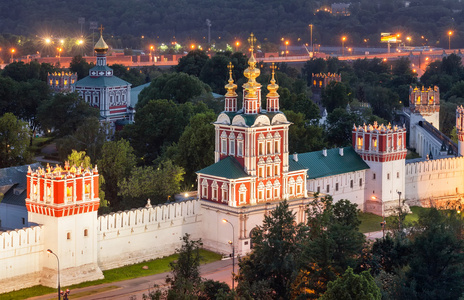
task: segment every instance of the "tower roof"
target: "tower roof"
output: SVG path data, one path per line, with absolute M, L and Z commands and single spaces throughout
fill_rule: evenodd
M 100 37 L 96 44 L 95 43 L 94 50 L 98 53 L 106 53 L 109 47 L 108 46 L 104 40 L 102 36 L 103 28 L 102 24 L 99 29 L 100 29 Z

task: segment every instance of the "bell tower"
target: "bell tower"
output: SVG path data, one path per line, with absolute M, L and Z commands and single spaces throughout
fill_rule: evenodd
M 27 175 L 27 192 L 26 205 L 29 215 L 29 221 L 44 226 L 44 241 L 46 241 L 44 252 L 42 281 L 44 285 L 55 287 L 57 280 L 57 261 L 53 255 L 44 253 L 46 249 L 51 249 L 60 260 L 61 285 L 65 286 L 80 282 L 100 279 L 104 277 L 97 263 L 97 212 L 100 200 L 98 196 L 98 169 L 69 167 L 67 163 L 64 168 L 58 166 L 54 168 L 49 166 L 45 169 L 39 168 L 35 170 L 29 169 Z

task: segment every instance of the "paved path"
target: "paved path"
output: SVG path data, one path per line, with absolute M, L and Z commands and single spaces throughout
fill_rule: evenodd
M 81 288 L 71 290 L 70 299 L 95 300 L 111 299 L 114 300 L 133 300 L 142 299 L 143 294 L 148 294 L 149 289 L 153 287 L 155 283 L 161 286 L 165 284 L 165 279 L 169 272 L 159 274 L 122 281 Z M 232 261 L 229 259 L 202 265 L 200 269 L 202 277 L 209 279 L 226 282 L 230 287 L 231 283 Z M 27 299 L 34 300 L 42 300 L 57 299 L 57 293 L 34 297 Z M 71 295 L 90 291 L 98 292 L 92 295 L 75 298 Z M 116 286 L 117 288 L 108 291 L 100 292 L 97 291 L 105 287 Z

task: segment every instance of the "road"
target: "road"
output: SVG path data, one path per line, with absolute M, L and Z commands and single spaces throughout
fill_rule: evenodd
M 165 284 L 165 278 L 170 273 L 162 273 L 159 274 L 143 277 L 111 283 L 77 289 L 72 290 L 70 296 L 71 299 L 91 300 L 105 300 L 109 299 L 116 300 L 141 300 L 144 294 L 148 294 L 150 288 L 154 287 L 154 284 L 163 285 Z M 228 259 L 203 265 L 200 267 L 200 271 L 203 278 L 212 279 L 218 281 L 226 282 L 230 287 L 231 283 L 232 260 Z M 57 297 L 55 293 L 46 295 L 29 298 L 31 300 L 43 300 L 56 299 Z M 86 292 L 91 293 L 92 291 L 95 293 L 89 296 L 84 296 L 76 298 L 71 296 Z M 99 292 L 106 287 L 117 287 L 107 291 Z

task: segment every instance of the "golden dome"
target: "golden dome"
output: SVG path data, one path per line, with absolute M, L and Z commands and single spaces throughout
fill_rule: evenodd
M 98 53 L 105 53 L 108 49 L 109 48 L 108 46 L 101 35 L 99 39 L 96 44 L 95 43 L 94 50 Z
M 270 81 L 270 83 L 267 87 L 267 88 L 269 92 L 267 96 L 270 97 L 278 97 L 279 95 L 277 92 L 279 86 L 280 85 L 276 84 L 275 75 L 275 71 L 276 67 L 274 63 L 273 62 L 270 68 L 272 69 L 272 77 Z
M 229 77 L 230 75 L 228 82 L 229 82 L 225 87 L 227 91 L 226 95 L 224 96 L 229 97 L 236 97 L 237 95 L 238 94 L 234 91 L 237 89 L 237 85 L 233 83 L 235 82 L 234 81 L 232 77 L 232 71 L 234 67 L 230 61 L 228 65 L 229 73 Z
M 244 71 L 244 75 L 247 79 L 248 77 L 248 82 L 243 85 L 244 90 L 245 89 L 246 93 L 246 97 L 252 98 L 256 98 L 257 96 L 257 88 L 261 87 L 261 83 L 260 85 L 257 81 L 256 83 L 256 79 L 260 74 L 260 70 L 256 68 L 256 64 L 257 62 L 254 56 L 253 49 L 254 51 L 254 43 L 256 42 L 256 38 L 254 36 L 252 32 L 249 38 L 248 39 L 249 44 L 250 42 L 251 54 L 249 61 L 248 59 L 248 63 L 249 67 Z

